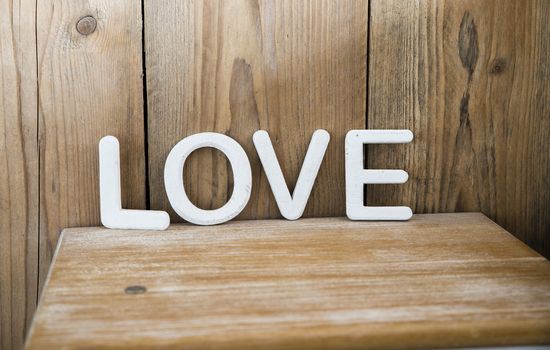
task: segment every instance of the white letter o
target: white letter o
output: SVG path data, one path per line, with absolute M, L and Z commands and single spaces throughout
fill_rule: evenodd
M 206 132 L 189 136 L 178 142 L 170 152 L 165 163 L 164 174 L 165 187 L 170 204 L 178 215 L 188 222 L 200 225 L 213 225 L 223 223 L 232 219 L 242 211 L 248 202 L 250 197 L 252 184 L 252 175 L 250 163 L 244 149 L 233 139 L 223 134 L 210 132 Z M 206 147 L 215 148 L 223 152 L 230 162 L 234 178 L 234 188 L 230 199 L 223 207 L 213 210 L 206 210 L 196 207 L 188 198 L 182 181 L 184 164 L 187 158 L 193 151 Z

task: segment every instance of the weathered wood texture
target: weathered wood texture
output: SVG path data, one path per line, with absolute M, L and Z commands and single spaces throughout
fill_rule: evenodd
M 432 1 L 372 0 L 370 18 L 368 128 L 409 128 L 415 132 L 415 142 L 406 146 L 373 146 L 369 148 L 368 167 L 392 167 L 406 169 L 411 175 L 409 182 L 403 186 L 370 186 L 368 194 L 369 203 L 404 203 L 419 213 L 465 211 L 482 211 L 522 240 L 546 256 L 550 256 L 550 139 L 548 135 L 550 126 L 550 2 L 545 0 L 474 0 Z
M 40 168 L 40 283 L 45 279 L 56 242 L 61 229 L 72 226 L 99 225 L 98 154 L 98 143 L 101 137 L 109 134 L 118 137 L 121 145 L 121 167 L 123 179 L 123 203 L 128 207 L 145 208 L 145 168 L 142 72 L 141 7 L 139 1 L 81 0 L 50 0 L 38 2 L 37 24 L 38 28 Z M 93 16 L 97 21 L 97 28 L 87 36 L 79 33 L 76 26 L 80 18 L 88 15 Z
M 268 130 L 288 184 L 293 189 L 313 130 L 325 127 L 331 134 L 332 138 L 304 216 L 332 216 L 344 214 L 344 159 L 343 137 L 348 129 L 365 127 L 368 0 L 357 0 L 340 2 L 311 0 L 303 1 L 214 1 L 163 1 L 145 0 L 145 32 L 148 111 L 148 139 L 151 199 L 151 208 L 172 211 L 164 191 L 163 172 L 164 162 L 169 151 L 181 138 L 198 132 L 213 131 L 225 133 L 239 141 L 249 156 L 253 170 L 253 191 L 250 202 L 239 218 L 264 218 L 280 216 L 252 143 L 252 133 L 259 129 Z M 184 178 L 191 199 L 201 208 L 215 208 L 224 204 L 231 192 L 232 176 L 225 158 L 218 151 L 198 150 L 188 161 Z
M 37 104 L 35 18 L 35 1 L 22 0 L 18 1 L 0 0 L 0 349 L 18 349 L 22 347 L 25 333 L 30 325 L 37 301 L 38 238 L 38 158 L 37 135 Z
M 408 169 L 412 179 L 405 186 L 369 186 L 369 203 L 408 204 L 417 212 L 481 210 L 537 250 L 550 257 L 550 145 L 550 61 L 550 1 L 540 0 L 455 0 L 451 1 L 371 0 L 370 35 L 367 41 L 368 0 L 337 1 L 145 1 L 148 117 L 148 139 L 144 133 L 140 1 L 74 0 L 0 0 L 0 349 L 19 349 L 36 303 L 38 289 L 45 279 L 59 231 L 67 226 L 98 225 L 97 142 L 105 133 L 117 136 L 121 142 L 124 206 L 145 208 L 147 180 L 150 187 L 151 208 L 169 209 L 163 187 L 162 171 L 167 151 L 182 137 L 200 131 L 220 131 L 236 138 L 247 150 L 254 168 L 254 194 L 241 219 L 280 216 L 251 143 L 251 133 L 260 127 L 269 130 L 291 189 L 294 184 L 312 131 L 320 126 L 332 132 L 332 141 L 305 215 L 343 215 L 343 135 L 348 129 L 365 127 L 366 89 L 369 93 L 369 128 L 411 128 L 417 139 L 409 146 L 369 146 L 368 167 Z M 227 198 L 232 180 L 224 157 L 215 152 L 200 151 L 190 159 L 186 179 L 193 201 L 206 208 L 221 206 Z M 76 32 L 77 21 L 88 14 L 97 19 L 97 28 L 87 36 Z M 146 180 L 144 148 L 148 141 L 150 178 Z M 370 42 L 368 87 L 366 82 L 367 42 Z
M 32 328 L 29 349 L 130 348 L 134 349 L 273 348 L 305 349 L 386 348 L 439 348 L 507 344 L 532 344 L 550 341 L 550 262 L 482 215 L 474 213 L 417 215 L 409 222 L 352 222 L 342 218 L 325 219 L 238 221 L 217 227 L 173 226 L 166 232 L 116 231 L 99 228 L 86 228 L 66 230 Z M 126 294 L 125 288 L 138 285 L 147 288 L 144 294 Z

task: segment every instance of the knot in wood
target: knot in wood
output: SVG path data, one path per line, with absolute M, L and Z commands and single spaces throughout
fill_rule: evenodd
M 76 25 L 76 28 L 79 33 L 86 36 L 91 34 L 96 30 L 97 26 L 97 22 L 95 18 L 93 17 L 88 15 L 83 17 L 79 19 Z
M 498 58 L 494 60 L 491 66 L 490 71 L 491 74 L 501 74 L 504 70 L 506 67 L 506 61 L 503 59 Z

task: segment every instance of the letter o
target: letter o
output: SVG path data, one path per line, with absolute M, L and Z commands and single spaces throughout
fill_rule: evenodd
M 188 136 L 176 144 L 170 152 L 165 163 L 164 174 L 165 187 L 169 201 L 176 213 L 185 220 L 198 225 L 213 225 L 227 222 L 236 216 L 244 209 L 250 198 L 252 183 L 252 175 L 250 163 L 244 149 L 234 139 L 219 133 L 205 132 Z M 182 179 L 183 175 L 184 164 L 187 158 L 193 151 L 206 147 L 215 148 L 223 152 L 230 162 L 234 178 L 234 187 L 231 197 L 227 203 L 220 208 L 212 210 L 206 210 L 196 207 L 189 199 L 186 193 Z

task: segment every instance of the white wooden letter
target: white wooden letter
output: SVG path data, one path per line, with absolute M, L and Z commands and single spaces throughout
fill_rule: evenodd
M 100 190 L 100 210 L 101 222 L 105 227 L 113 229 L 133 229 L 156 230 L 165 230 L 170 224 L 169 214 L 164 211 L 134 210 L 122 209 L 121 198 L 120 162 L 119 143 L 116 137 L 112 136 L 104 136 L 99 143 L 99 168 Z
M 230 220 L 239 214 L 247 204 L 251 194 L 252 180 L 251 166 L 244 150 L 234 139 L 219 133 L 205 132 L 188 136 L 176 144 L 167 157 L 164 170 L 164 178 L 166 191 L 171 205 L 178 215 L 187 221 L 200 225 L 210 225 L 219 224 Z M 185 160 L 193 151 L 205 147 L 216 148 L 225 154 L 231 165 L 234 178 L 234 186 L 231 198 L 223 207 L 213 210 L 206 210 L 196 207 L 189 199 L 186 193 L 182 179 Z
M 313 134 L 298 178 L 292 197 L 289 191 L 286 183 L 272 144 L 267 131 L 261 130 L 254 133 L 253 137 L 253 141 L 265 172 L 279 209 L 283 217 L 289 220 L 296 220 L 302 216 L 320 167 L 327 147 L 330 140 L 330 135 L 326 130 L 318 129 Z
M 363 144 L 370 144 L 397 143 L 408 143 L 412 141 L 413 135 L 410 130 L 352 130 L 347 133 L 345 140 L 345 162 L 346 184 L 346 209 L 347 217 L 352 220 L 407 220 L 411 218 L 413 213 L 410 208 L 405 206 L 387 207 L 363 206 L 364 190 L 364 184 L 396 184 L 405 183 L 408 179 L 408 173 L 402 170 L 372 170 L 364 169 L 363 162 Z

